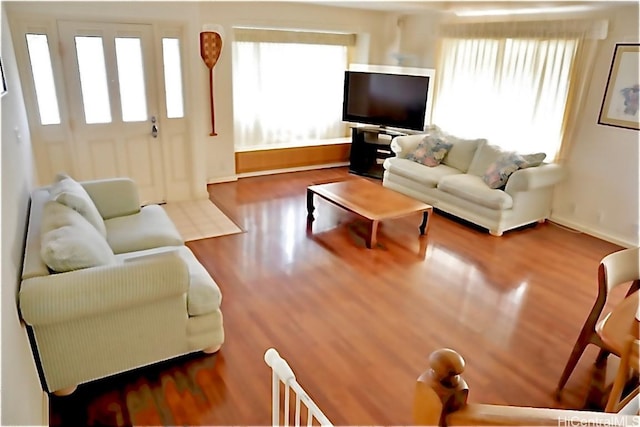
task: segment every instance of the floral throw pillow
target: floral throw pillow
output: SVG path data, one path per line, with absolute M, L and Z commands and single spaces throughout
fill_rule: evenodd
M 482 177 L 484 182 L 492 189 L 498 189 L 505 186 L 510 175 L 527 164 L 526 160 L 520 155 L 514 152 L 508 152 L 497 158 L 495 162 L 490 165 Z
M 439 165 L 451 148 L 453 144 L 446 141 L 441 135 L 435 134 L 430 134 L 425 137 L 418 145 L 413 153 L 410 153 L 406 159 L 432 167 Z

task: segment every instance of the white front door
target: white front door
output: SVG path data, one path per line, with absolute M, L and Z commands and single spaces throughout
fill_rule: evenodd
M 138 24 L 95 23 L 59 21 L 58 28 L 65 83 L 67 89 L 71 132 L 73 136 L 74 160 L 77 179 L 86 180 L 122 176 L 131 177 L 137 184 L 142 202 L 147 203 L 164 201 L 166 196 L 163 181 L 162 135 L 158 125 L 159 113 L 152 25 Z

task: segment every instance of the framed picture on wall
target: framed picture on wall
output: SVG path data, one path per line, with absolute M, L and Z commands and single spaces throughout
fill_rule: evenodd
M 639 64 L 640 58 L 640 44 L 628 44 L 616 44 L 599 117 L 598 124 L 640 130 L 640 114 L 639 110 L 640 78 Z
M 0 97 L 6 94 L 7 92 L 7 87 L 4 70 L 2 60 L 2 58 L 0 58 L 0 75 L 1 79 L 0 92 Z

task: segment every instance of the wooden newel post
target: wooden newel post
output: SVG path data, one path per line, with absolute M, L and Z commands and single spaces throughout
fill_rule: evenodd
M 433 425 L 446 426 L 446 414 L 459 410 L 467 404 L 468 389 L 467 385 L 460 375 L 464 370 L 465 364 L 464 360 L 456 351 L 449 349 L 440 349 L 432 353 L 429 358 L 430 368 L 421 375 L 417 380 L 414 404 L 414 421 L 416 425 Z

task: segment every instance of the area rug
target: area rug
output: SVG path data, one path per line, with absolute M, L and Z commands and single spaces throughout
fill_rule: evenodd
M 163 207 L 176 226 L 181 235 L 185 241 L 189 241 L 240 233 L 244 231 L 239 227 L 220 210 L 214 203 L 207 199 L 200 200 L 172 202 L 163 205 Z

